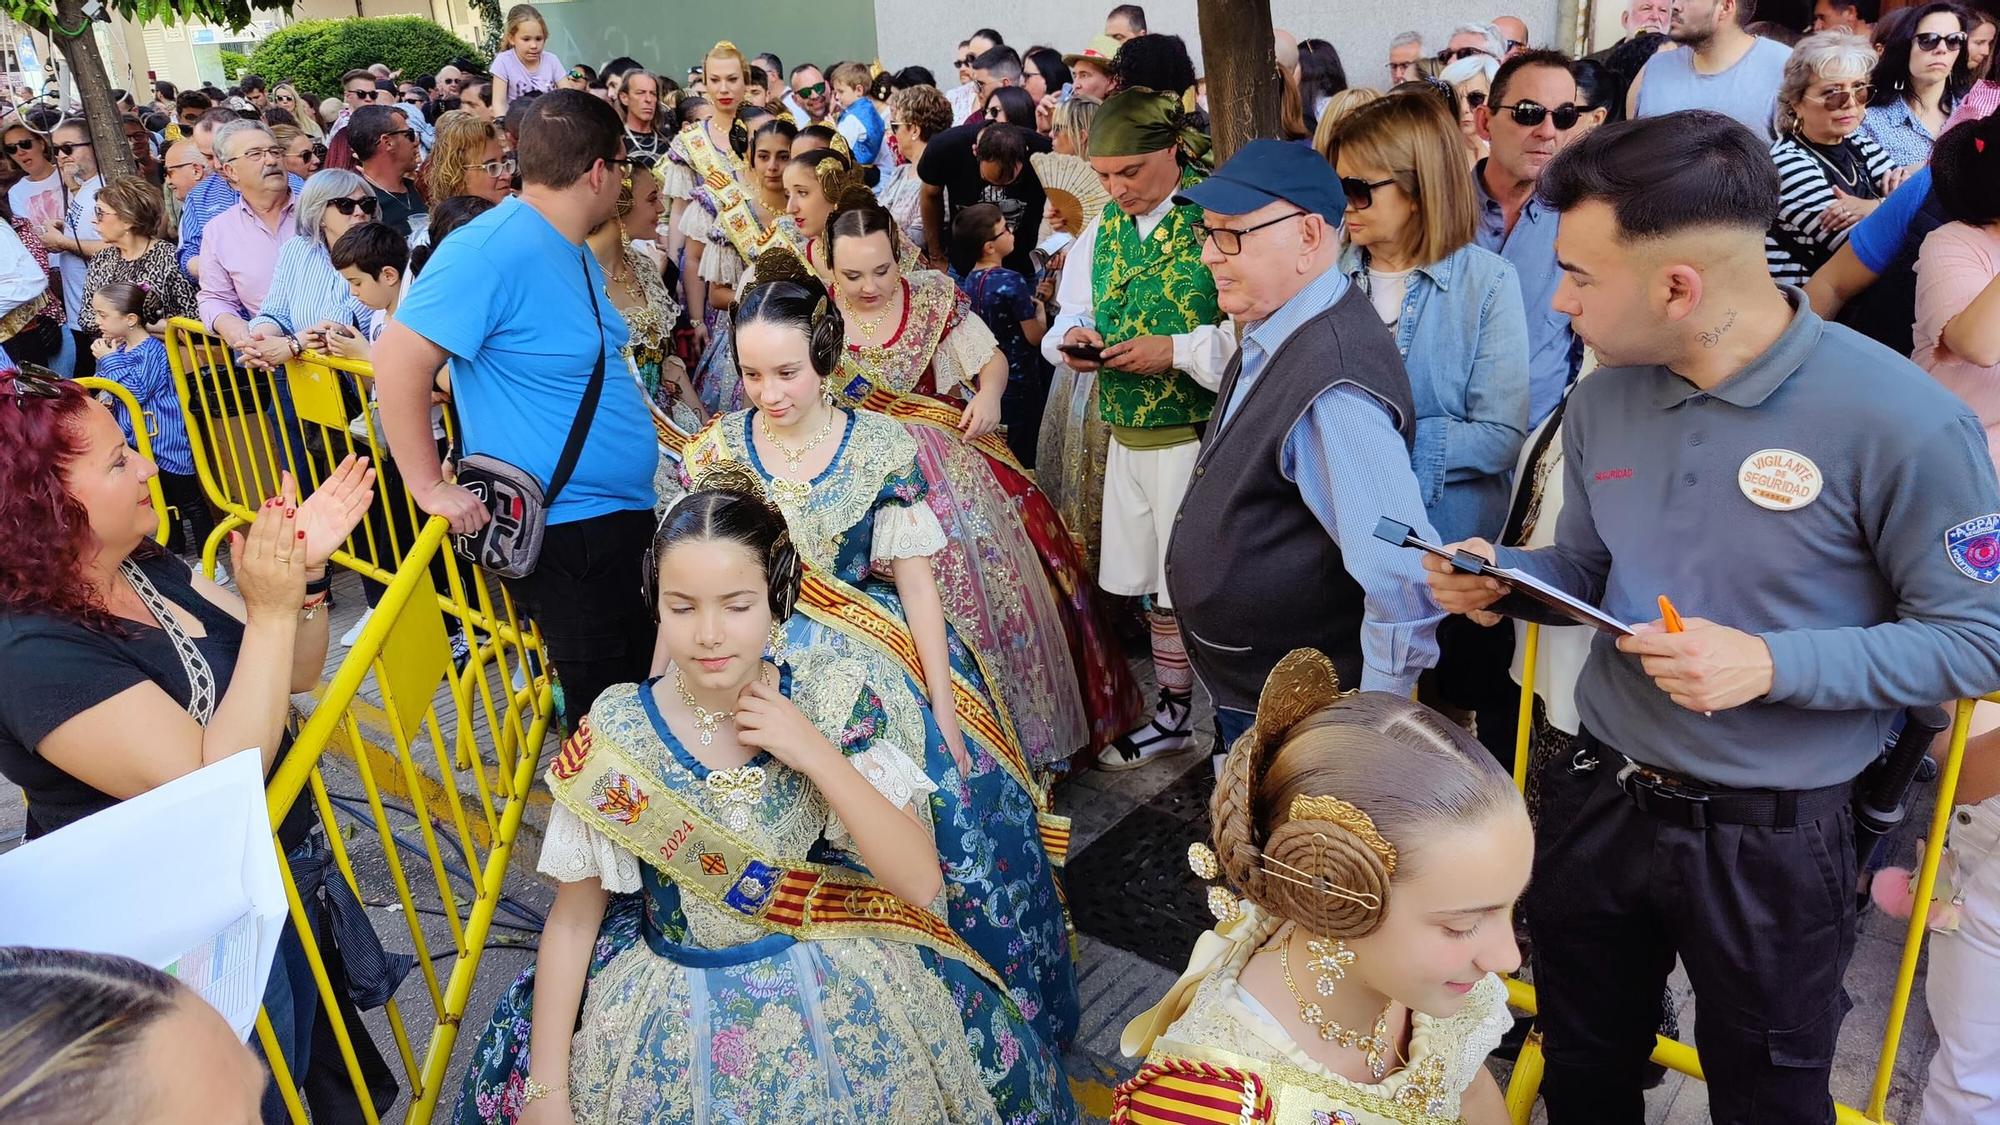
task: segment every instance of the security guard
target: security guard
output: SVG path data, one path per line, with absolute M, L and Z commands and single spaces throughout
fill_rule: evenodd
M 1532 551 L 1461 545 L 1541 578 L 1637 627 L 1637 636 L 1598 635 L 1578 684 L 1584 752 L 1548 766 L 1528 910 L 1547 1063 L 1543 1089 L 1552 1125 L 1640 1123 L 1642 1075 L 1658 1018 L 1662 982 L 1680 956 L 1698 997 L 1697 1041 L 1717 1125 L 1831 1124 L 1829 1077 L 1839 1026 L 1850 1004 L 1841 984 L 1853 943 L 1856 870 L 1851 792 L 1902 708 L 1993 690 L 2000 677 L 2000 492 L 1977 418 L 1903 357 L 1814 314 L 1799 291 L 1774 285 L 1765 271 L 1762 240 L 1777 208 L 1778 180 L 1764 143 L 1728 117 L 1692 110 L 1605 127 L 1567 148 L 1543 174 L 1542 195 L 1562 215 L 1556 250 L 1566 276 L 1554 300 L 1605 365 L 1574 390 L 1564 423 L 1566 489 L 1554 546 Z M 1539 615 L 1495 582 L 1426 557 L 1432 588 L 1447 611 Z M 1661 594 L 1689 613 L 1681 632 L 1658 620 Z

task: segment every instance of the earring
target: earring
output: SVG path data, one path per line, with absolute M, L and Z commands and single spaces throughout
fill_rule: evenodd
M 836 405 L 836 400 L 829 384 L 823 382 L 821 392 L 823 404 L 829 407 Z
M 784 664 L 788 651 L 788 639 L 783 622 L 775 622 L 767 639 L 769 658 L 773 664 Z
M 1329 997 L 1334 993 L 1337 981 L 1346 979 L 1347 969 L 1356 961 L 1356 954 L 1348 948 L 1343 939 L 1330 942 L 1315 937 L 1307 942 L 1307 950 L 1315 956 L 1305 964 L 1306 969 L 1316 975 L 1315 989 L 1321 997 Z

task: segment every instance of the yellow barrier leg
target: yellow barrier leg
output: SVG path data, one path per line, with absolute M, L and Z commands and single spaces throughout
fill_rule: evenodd
M 309 1119 L 297 1091 L 297 1082 L 291 1075 L 264 1009 L 260 1006 L 255 1023 L 255 1030 L 271 1073 L 271 1080 L 277 1088 L 291 1121 L 298 1125 L 308 1125 Z M 272 972 L 282 972 L 282 967 L 274 964 Z
M 1533 722 L 1536 674 L 1538 657 L 1539 624 L 1528 623 L 1525 630 L 1523 669 L 1513 767 L 1514 779 L 1518 789 L 1525 791 L 1529 762 L 1529 755 Z
M 1510 1121 L 1515 1125 L 1529 1125 L 1543 1073 L 1542 1037 L 1538 1029 L 1531 1029 L 1518 1054 L 1505 1095 Z

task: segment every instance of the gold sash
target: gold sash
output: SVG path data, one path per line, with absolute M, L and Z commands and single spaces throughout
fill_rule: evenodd
M 776 222 L 768 229 L 758 220 L 748 194 L 742 184 L 743 162 L 731 152 L 726 155 L 715 147 L 705 128 L 697 128 L 682 135 L 689 163 L 699 180 L 707 187 L 717 204 L 719 225 L 745 263 L 750 263 L 782 233 Z
M 901 899 L 861 873 L 850 869 L 770 857 L 719 824 L 592 726 L 587 716 L 562 748 L 544 776 L 553 798 L 688 892 L 756 927 L 804 940 L 867 937 L 914 944 L 962 962 L 1005 993 L 1002 978 L 942 919 Z

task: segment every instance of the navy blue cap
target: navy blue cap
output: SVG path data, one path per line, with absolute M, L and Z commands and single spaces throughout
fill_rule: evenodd
M 1191 204 L 1220 215 L 1243 215 L 1283 200 L 1324 218 L 1329 224 L 1340 225 L 1346 207 L 1343 191 L 1332 167 L 1313 149 L 1303 144 L 1266 138 L 1250 141 L 1209 177 L 1174 196 L 1176 204 Z

